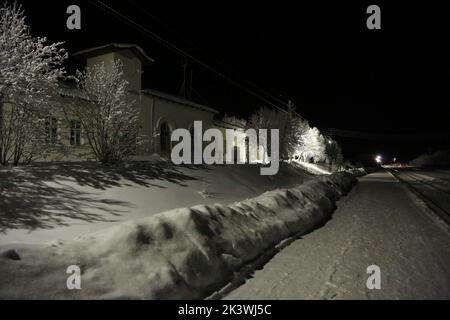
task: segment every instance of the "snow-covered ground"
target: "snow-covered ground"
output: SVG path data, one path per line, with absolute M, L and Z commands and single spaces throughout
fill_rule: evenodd
M 189 207 L 200 204 L 208 205 L 216 203 L 227 204 L 257 196 L 266 191 L 299 184 L 311 178 L 309 174 L 300 169 L 282 162 L 278 175 L 272 176 L 261 176 L 257 165 L 189 166 L 174 166 L 165 161 L 154 160 L 152 161 L 132 162 L 125 166 L 105 168 L 95 163 L 68 162 L 51 164 L 43 163 L 28 167 L 8 168 L 0 168 L 0 245 L 15 242 L 37 244 L 55 240 L 68 240 L 80 235 L 100 230 L 127 220 L 147 217 L 160 212 L 181 207 Z
M 440 167 L 449 168 L 450 166 L 450 150 L 441 150 L 431 154 L 423 154 L 418 157 L 410 162 L 410 164 L 415 166 L 422 167 Z
M 338 208 L 325 226 L 293 242 L 279 253 L 260 270 L 256 271 L 246 282 L 228 295 L 226 299 L 450 299 L 450 234 L 421 203 L 406 187 L 387 172 L 378 172 L 363 177 L 349 195 L 338 202 Z M 371 265 L 380 266 L 381 276 L 381 289 L 370 290 L 365 286 L 369 275 L 366 268 Z
M 171 210 L 139 219 L 135 219 L 65 242 L 53 242 L 43 245 L 8 244 L 0 247 L 0 297 L 5 298 L 150 298 L 154 299 L 199 298 L 206 296 L 232 280 L 234 274 L 287 238 L 310 231 L 328 219 L 334 208 L 335 200 L 350 190 L 356 179 L 349 173 L 338 173 L 331 175 L 318 177 L 290 187 L 266 192 L 259 196 L 230 204 L 199 205 Z M 65 269 L 71 265 L 78 265 L 82 270 L 82 290 L 67 290 Z M 283 183 L 288 183 L 289 179 L 299 182 L 304 174 L 285 164 Z M 248 186 L 249 181 L 245 180 L 244 171 L 232 180 L 240 179 L 239 183 Z M 230 176 L 230 169 L 224 169 Z M 237 187 L 235 183 L 228 187 Z

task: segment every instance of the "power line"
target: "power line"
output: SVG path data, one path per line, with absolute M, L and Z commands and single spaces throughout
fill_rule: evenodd
M 144 8 L 135 2 L 136 1 L 131 0 L 132 5 L 138 10 L 148 17 L 156 21 L 165 28 L 173 33 L 180 35 L 183 40 L 187 42 L 190 46 L 199 49 L 198 45 L 190 39 L 186 40 L 187 36 L 174 29 L 154 15 L 149 12 Z M 267 90 L 262 89 L 261 87 L 252 82 L 245 79 L 241 76 L 237 75 L 239 79 L 260 92 L 268 96 L 272 99 L 286 106 L 288 99 L 283 100 Z M 224 64 L 224 63 L 216 58 L 213 58 L 215 63 L 219 64 L 223 67 L 229 68 L 229 66 Z M 233 68 L 232 72 L 237 74 L 236 70 Z M 203 49 L 199 51 L 204 51 Z
M 348 138 L 362 140 L 372 140 L 395 141 L 418 141 L 441 140 L 450 140 L 450 132 L 433 132 L 411 133 L 387 133 L 365 132 L 347 130 L 331 128 L 328 129 L 323 129 L 322 132 L 331 136 L 334 137 Z
M 147 35 L 151 38 L 160 42 L 169 48 L 173 50 L 179 54 L 187 58 L 211 72 L 215 73 L 223 79 L 231 83 L 237 87 L 243 90 L 249 94 L 255 97 L 278 110 L 286 113 L 287 111 L 281 108 L 275 104 L 259 94 L 245 87 L 239 83 L 228 76 L 212 67 L 188 53 L 174 44 L 168 41 L 154 33 L 144 26 L 138 23 L 99 0 L 91 0 L 91 3 L 97 7 L 110 14 L 115 16 L 124 22 L 138 29 L 142 32 Z M 284 105 L 287 106 L 287 104 L 283 102 Z

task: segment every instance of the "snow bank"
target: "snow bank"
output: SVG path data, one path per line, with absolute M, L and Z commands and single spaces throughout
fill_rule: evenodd
M 334 167 L 332 170 L 329 165 L 317 163 L 309 163 L 298 160 L 290 160 L 290 164 L 295 167 L 299 167 L 308 172 L 315 175 L 329 175 L 334 172 L 338 172 L 343 171 L 348 172 L 358 177 L 366 175 L 368 172 L 368 170 L 364 168 L 354 168 L 346 170 Z
M 368 174 L 368 170 L 364 168 L 353 168 L 345 171 L 348 172 L 352 174 L 357 177 L 360 177 L 365 175 Z
M 418 157 L 410 162 L 410 164 L 414 166 L 425 167 L 449 167 L 450 165 L 450 149 L 448 150 L 441 150 L 436 152 L 432 154 L 423 154 Z
M 250 164 L 218 165 L 210 166 L 174 166 L 171 162 L 157 161 L 134 161 L 115 166 L 105 166 L 91 162 L 62 162 L 35 164 L 28 166 L 9 169 L 0 167 L 0 246 L 15 242 L 31 244 L 42 244 L 56 239 L 68 241 L 78 236 L 98 231 L 129 220 L 134 220 L 177 208 L 193 206 L 199 204 L 211 205 L 217 203 L 228 204 L 257 196 L 267 191 L 279 188 L 289 188 L 314 177 L 299 168 L 282 162 L 276 176 L 260 176 L 260 165 Z
M 328 175 L 332 173 L 331 171 L 327 169 L 324 165 L 322 165 L 315 163 L 310 163 L 299 160 L 291 160 L 292 164 L 300 167 L 304 170 L 312 174 L 317 175 Z
M 205 297 L 219 289 L 233 278 L 233 274 L 284 239 L 293 235 L 306 232 L 318 226 L 328 219 L 335 206 L 335 201 L 350 190 L 356 180 L 353 174 L 342 172 L 331 175 L 319 177 L 289 189 L 279 189 L 267 192 L 257 197 L 229 205 L 203 205 L 167 211 L 147 218 L 130 221 L 96 233 L 80 237 L 63 245 L 44 249 L 54 251 L 53 255 L 58 257 L 57 261 L 82 266 L 82 289 L 77 294 L 76 298 L 94 298 L 109 299 L 113 298 L 178 299 L 195 299 Z M 53 297 L 58 296 L 58 292 L 50 286 L 39 287 L 40 297 L 46 296 Z M 32 263 L 29 257 L 23 256 L 21 261 L 1 261 L 9 263 Z M 0 268 L 3 273 L 2 277 L 12 277 L 4 271 L 17 272 L 17 269 Z M 6 292 L 4 287 L 0 292 L 0 296 Z M 48 269 L 55 273 L 55 267 Z M 35 252 L 36 257 L 43 255 Z

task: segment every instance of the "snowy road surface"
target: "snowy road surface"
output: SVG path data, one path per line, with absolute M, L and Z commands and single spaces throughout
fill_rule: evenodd
M 257 270 L 247 282 L 230 293 L 225 299 L 450 299 L 450 232 L 437 223 L 416 197 L 406 187 L 387 172 L 378 172 L 363 177 L 349 195 L 340 201 L 332 219 L 323 227 L 295 241 L 272 258 L 261 270 Z M 370 290 L 365 286 L 368 278 L 367 267 L 375 264 L 381 268 L 381 289 Z

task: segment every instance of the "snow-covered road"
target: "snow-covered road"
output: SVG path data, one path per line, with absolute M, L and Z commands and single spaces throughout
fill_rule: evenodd
M 450 299 L 450 234 L 448 229 L 437 223 L 416 197 L 406 187 L 387 172 L 378 172 L 363 177 L 349 195 L 340 201 L 332 219 L 323 227 L 295 241 L 281 251 L 260 270 L 256 271 L 246 283 L 229 293 L 227 299 Z M 368 276 L 367 267 L 371 265 L 378 265 L 381 271 L 381 289 L 367 289 L 366 284 Z
M 407 184 L 410 189 L 421 199 L 440 217 L 450 225 L 450 172 L 443 170 L 425 170 L 416 168 L 404 169 L 399 168 L 390 170 L 398 179 Z

